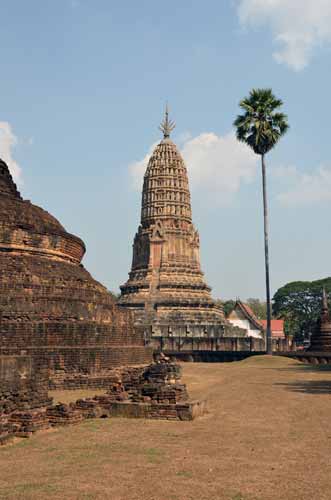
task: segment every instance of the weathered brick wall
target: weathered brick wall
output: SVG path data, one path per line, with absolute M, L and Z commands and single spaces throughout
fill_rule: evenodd
M 5 414 L 18 409 L 20 410 L 38 408 L 44 406 L 50 402 L 48 395 L 48 369 L 47 365 L 43 359 L 36 359 L 29 356 L 0 356 L 0 414 Z
M 51 404 L 51 400 L 48 396 L 48 367 L 45 360 L 33 358 L 29 356 L 0 356 L 0 445 L 5 443 L 15 435 L 24 435 L 27 429 L 36 430 L 48 426 L 46 415 L 46 406 Z
M 131 315 L 117 307 L 113 298 L 102 285 L 95 281 L 83 267 L 62 261 L 53 261 L 47 258 L 27 255 L 9 255 L 0 253 L 0 354 L 19 354 L 23 352 L 48 359 L 52 375 L 59 369 L 69 373 L 94 373 L 124 365 L 149 363 L 152 358 L 152 350 L 146 348 L 142 330 L 134 327 Z
M 109 379 L 114 368 L 133 365 L 145 365 L 150 363 L 152 355 L 151 349 L 143 347 L 116 347 L 89 348 L 84 350 L 80 348 L 74 349 L 68 349 L 58 348 L 50 352 L 50 358 L 51 374 L 50 387 L 54 389 L 108 388 L 109 384 Z
M 43 209 L 27 201 L 23 201 L 20 197 L 14 196 L 2 196 L 0 188 L 0 248 L 2 249 L 23 251 L 27 253 L 42 253 L 56 256 L 79 263 L 85 252 L 85 246 L 81 239 L 67 232 L 55 218 Z M 2 178 L 1 174 L 1 164 L 0 167 L 0 187 Z

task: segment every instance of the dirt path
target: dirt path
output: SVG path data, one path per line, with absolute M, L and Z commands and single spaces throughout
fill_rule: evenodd
M 320 369 L 306 366 L 285 358 L 256 357 L 239 363 L 209 364 L 184 364 L 184 372 L 191 396 L 198 399 L 206 395 L 209 401 L 209 414 L 193 422 L 171 422 L 117 419 L 88 421 L 78 426 L 38 434 L 32 438 L 0 449 L 0 499 L 92 499 L 132 500 L 331 500 L 331 368 Z

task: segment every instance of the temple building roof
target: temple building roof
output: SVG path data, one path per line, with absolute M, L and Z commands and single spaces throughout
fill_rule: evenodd
M 237 299 L 233 309 L 230 313 L 228 317 L 229 321 L 238 326 L 240 325 L 236 321 L 238 315 L 237 312 L 241 313 L 242 317 L 248 321 L 250 325 L 250 330 L 266 331 L 267 325 L 267 320 L 261 319 L 257 317 L 249 305 L 243 302 L 239 299 Z M 284 320 L 280 319 L 271 319 L 271 330 L 273 339 L 285 338 L 284 327 Z M 242 329 L 245 327 L 241 325 Z

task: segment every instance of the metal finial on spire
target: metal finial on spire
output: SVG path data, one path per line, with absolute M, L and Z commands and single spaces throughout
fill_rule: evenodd
M 170 137 L 170 134 L 175 127 L 176 126 L 174 121 L 170 120 L 169 121 L 169 117 L 168 104 L 166 104 L 165 112 L 165 116 L 159 127 L 159 128 L 163 133 L 165 139 Z

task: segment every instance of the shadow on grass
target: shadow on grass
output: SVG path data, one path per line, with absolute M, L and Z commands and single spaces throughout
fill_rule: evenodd
M 319 380 L 315 381 L 305 381 L 286 383 L 278 383 L 274 385 L 281 386 L 290 391 L 295 392 L 311 394 L 319 394 L 331 395 L 331 380 Z

